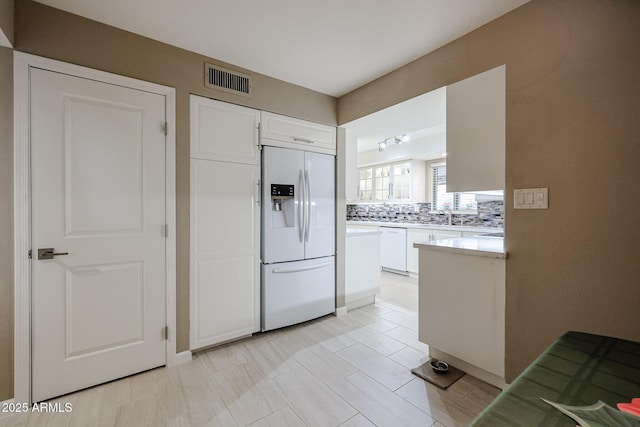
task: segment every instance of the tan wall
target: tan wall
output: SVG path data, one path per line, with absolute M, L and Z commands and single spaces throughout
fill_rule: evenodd
M 13 50 L 0 47 L 0 402 L 13 397 L 13 201 Z
M 13 45 L 14 41 L 14 0 L 0 0 L 0 30 L 5 36 L 10 44 Z
M 165 85 L 176 88 L 177 178 L 177 337 L 178 352 L 189 348 L 189 98 L 192 93 L 238 104 L 331 125 L 336 125 L 336 99 L 310 90 L 248 71 L 190 52 L 120 30 L 30 1 L 15 2 L 15 49 L 21 51 Z M 5 289 L 13 290 L 13 278 L 8 269 L 12 268 L 11 249 L 12 222 L 5 216 L 13 210 L 12 203 L 4 195 L 5 188 L 12 189 L 12 171 L 10 162 L 12 142 L 11 132 L 4 132 L 5 122 L 11 124 L 11 107 L 4 108 L 8 98 L 4 96 L 5 85 L 9 88 L 13 85 L 4 78 L 7 58 L 3 50 L 0 61 L 3 77 L 0 81 L 0 126 L 3 130 L 0 155 L 2 202 L 0 213 L 0 280 L 2 280 L 0 306 L 0 399 L 12 396 L 5 396 L 4 389 L 11 386 L 7 377 L 12 374 L 12 341 L 13 318 L 11 309 L 13 298 Z M 204 61 L 217 63 L 253 75 L 253 97 L 249 98 L 204 88 Z
M 640 215 L 640 88 L 638 77 L 640 66 L 640 3 L 636 0 L 534 0 L 529 3 L 426 56 L 339 99 L 339 124 L 344 123 L 410 98 L 503 64 L 507 65 L 506 156 L 506 228 L 505 243 L 507 251 L 506 365 L 507 381 L 511 380 L 558 336 L 568 330 L 578 330 L 640 340 L 640 267 L 638 245 L 640 234 L 637 219 Z M 549 187 L 549 209 L 529 211 L 511 209 L 513 188 Z

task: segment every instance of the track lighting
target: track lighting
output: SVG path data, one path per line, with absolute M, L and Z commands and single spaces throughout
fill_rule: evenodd
M 399 145 L 405 142 L 409 141 L 409 135 L 405 133 L 399 137 L 395 136 L 387 138 L 377 143 L 378 145 L 378 151 L 380 152 L 384 151 L 387 146 L 388 142 L 393 141 L 397 145 Z

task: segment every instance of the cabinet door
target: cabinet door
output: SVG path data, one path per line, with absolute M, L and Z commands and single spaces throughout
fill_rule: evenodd
M 407 230 L 406 228 L 384 227 L 380 227 L 381 234 L 380 239 L 380 261 L 381 267 L 399 271 L 407 271 L 407 261 L 406 244 Z
M 446 103 L 447 153 L 447 192 L 458 192 L 503 189 L 505 182 L 505 66 L 501 66 L 446 87 L 447 99 Z
M 426 229 L 407 229 L 407 271 L 414 273 L 418 273 L 419 268 L 418 255 L 419 250 L 413 247 L 413 243 L 423 242 L 431 240 L 431 234 L 430 230 Z
M 191 158 L 205 159 L 260 165 L 260 156 L 258 136 L 258 130 L 260 119 L 260 111 L 193 95 L 190 99 L 191 141 Z
M 300 149 L 328 154 L 336 155 L 336 128 L 324 125 L 284 116 L 266 112 L 262 112 L 262 121 L 261 130 L 262 144 L 280 147 Z
M 251 334 L 259 330 L 259 262 L 259 226 L 260 212 L 258 204 L 258 182 L 260 175 L 260 166 L 205 160 L 191 159 L 191 268 L 190 305 L 191 325 L 190 346 L 192 350 Z
M 434 240 L 446 239 L 457 238 L 462 236 L 462 232 L 460 231 L 444 230 L 436 229 L 432 229 L 431 232 L 431 239 Z

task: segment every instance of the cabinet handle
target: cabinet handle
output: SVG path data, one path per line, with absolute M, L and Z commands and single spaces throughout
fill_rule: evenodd
M 310 144 L 313 144 L 314 142 L 314 141 L 303 139 L 293 137 L 293 140 L 296 142 L 302 142 Z
M 256 202 L 257 206 L 260 206 L 261 202 L 261 181 L 259 178 L 256 183 L 257 188 L 256 195 Z

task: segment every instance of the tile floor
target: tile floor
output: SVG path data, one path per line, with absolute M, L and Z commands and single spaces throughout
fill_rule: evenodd
M 32 413 L 0 417 L 0 426 L 253 426 L 257 427 L 306 426 L 403 426 L 464 426 L 498 394 L 499 390 L 468 375 L 444 391 L 412 375 L 410 369 L 427 359 L 428 347 L 417 341 L 417 280 L 389 273 L 382 273 L 382 289 L 375 304 L 351 311 L 343 317 L 329 316 L 303 324 L 254 336 L 248 339 L 197 353 L 191 363 L 171 368 L 160 368 L 55 399 L 50 402 L 72 403 L 73 411 L 66 413 Z

